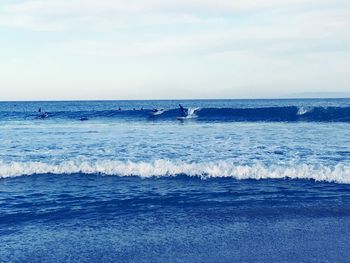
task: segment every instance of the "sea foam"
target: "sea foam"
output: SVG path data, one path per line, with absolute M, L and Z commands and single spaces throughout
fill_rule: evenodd
M 69 161 L 53 164 L 54 163 L 31 162 L 14 162 L 8 163 L 0 162 L 0 178 L 14 177 L 23 175 L 44 174 L 74 174 L 78 173 L 89 174 L 95 174 L 121 176 L 139 176 L 143 178 L 158 177 L 171 177 L 179 175 L 185 175 L 191 177 L 198 177 L 203 179 L 216 178 L 231 178 L 239 180 L 248 179 L 282 179 L 286 178 L 295 179 L 309 179 L 317 181 L 323 181 L 350 184 L 350 166 L 342 164 L 333 166 L 317 165 L 318 166 L 304 164 L 289 166 L 273 165 L 269 166 L 261 164 L 247 165 L 237 165 L 231 162 L 226 161 L 222 161 L 203 163 L 187 163 L 179 161 L 177 162 L 166 160 L 158 160 L 151 162 L 127 162 L 107 160 L 102 161 Z

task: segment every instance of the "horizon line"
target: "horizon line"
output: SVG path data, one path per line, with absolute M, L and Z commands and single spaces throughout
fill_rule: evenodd
M 350 99 L 350 94 L 349 96 L 343 97 L 277 97 L 255 98 L 184 98 L 164 99 L 166 98 L 160 99 L 46 99 L 30 100 L 32 99 L 24 100 L 0 100 L 1 104 L 3 102 L 82 102 L 86 101 L 86 102 L 90 101 L 91 102 L 124 101 L 189 101 L 212 100 L 223 100 L 221 101 L 228 100 L 292 100 L 311 99 L 309 100 L 316 99 Z

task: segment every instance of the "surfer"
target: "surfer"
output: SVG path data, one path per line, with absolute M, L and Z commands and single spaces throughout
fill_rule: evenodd
M 49 115 L 45 112 L 43 112 L 41 107 L 39 107 L 38 112 L 38 116 L 36 118 L 40 119 L 44 119 L 48 117 Z
M 187 116 L 186 115 L 184 107 L 180 104 L 179 105 L 182 118 L 183 117 Z

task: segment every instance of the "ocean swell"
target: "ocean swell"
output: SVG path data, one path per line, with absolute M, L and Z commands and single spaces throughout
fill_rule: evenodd
M 198 121 L 255 121 L 276 122 L 280 121 L 287 122 L 294 122 L 298 121 L 309 122 L 350 122 L 350 107 L 303 107 L 291 106 L 279 107 L 242 108 L 200 108 L 190 107 L 185 110 L 185 119 L 194 119 Z M 177 108 L 167 109 L 154 110 L 150 109 L 118 110 L 103 110 L 97 111 L 93 110 L 75 111 L 57 111 L 41 113 L 25 112 L 16 112 L 0 111 L 0 120 L 28 120 L 41 119 L 85 120 L 108 119 L 133 120 L 137 121 L 144 120 L 175 120 L 184 114 Z
M 167 160 L 158 160 L 151 162 L 132 162 L 110 161 L 107 160 L 103 161 L 68 161 L 54 164 L 39 162 L 14 162 L 8 163 L 0 162 L 0 178 L 14 177 L 23 175 L 46 174 L 74 174 L 78 173 L 89 174 L 95 174 L 121 176 L 139 176 L 143 178 L 158 177 L 171 177 L 179 175 L 185 175 L 191 177 L 198 177 L 203 179 L 216 178 L 231 178 L 239 180 L 248 179 L 282 179 L 286 178 L 295 179 L 309 179 L 317 181 L 323 181 L 350 184 L 350 166 L 339 164 L 335 166 L 313 165 L 302 164 L 293 166 L 285 166 L 275 165 L 267 166 L 262 164 L 246 165 L 237 165 L 227 161 L 221 161 L 205 163 L 195 163 L 175 162 Z

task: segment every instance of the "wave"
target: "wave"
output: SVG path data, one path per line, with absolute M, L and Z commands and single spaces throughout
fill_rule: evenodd
M 314 109 L 310 108 L 300 107 L 297 113 L 297 115 L 303 115 L 307 113 L 312 111 Z
M 350 107 L 307 107 L 287 106 L 285 107 L 271 107 L 249 108 L 194 108 L 190 107 L 186 110 L 188 119 L 192 119 L 196 121 L 251 121 L 280 122 L 295 122 L 299 121 L 308 122 L 350 122 Z M 146 120 L 176 120 L 177 117 L 182 116 L 180 110 L 176 109 L 163 109 L 160 114 L 154 114 L 154 110 L 150 109 L 134 110 L 110 110 L 96 111 L 92 110 L 80 111 L 65 111 L 47 112 L 39 114 L 30 112 L 16 112 L 0 111 L 0 120 L 15 120 L 52 119 L 69 119 L 80 120 L 109 119 Z
M 75 174 L 79 173 L 88 174 L 95 174 L 121 176 L 138 176 L 143 178 L 160 177 L 172 177 L 180 175 L 185 175 L 191 177 L 198 177 L 202 179 L 219 178 L 231 178 L 239 180 L 248 179 L 282 179 L 286 178 L 295 179 L 309 179 L 317 181 L 323 181 L 350 184 L 350 166 L 340 164 L 330 167 L 322 165 L 317 166 L 304 164 L 292 166 L 281 166 L 275 165 L 267 166 L 262 164 L 246 165 L 237 165 L 231 162 L 226 161 L 222 161 L 202 163 L 195 163 L 175 162 L 167 160 L 158 160 L 151 162 L 127 162 L 106 160 L 104 161 L 68 161 L 56 164 L 37 162 L 16 162 L 8 163 L 0 162 L 0 178 L 16 177 L 16 176 L 40 174 Z

